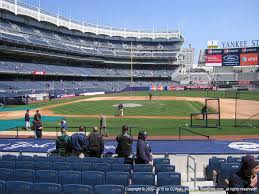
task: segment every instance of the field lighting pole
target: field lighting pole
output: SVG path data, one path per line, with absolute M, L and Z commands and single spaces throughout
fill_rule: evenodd
M 133 60 L 132 47 L 132 41 L 131 43 L 131 47 L 130 56 L 131 64 L 130 62 L 131 66 L 130 74 L 131 78 L 130 84 L 132 87 L 133 83 Z

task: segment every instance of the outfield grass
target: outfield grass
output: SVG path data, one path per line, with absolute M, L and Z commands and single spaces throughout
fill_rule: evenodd
M 131 116 L 189 116 L 191 112 L 200 112 L 201 108 L 202 108 L 202 104 L 198 102 L 186 101 L 98 101 L 92 102 L 83 102 L 75 103 L 53 108 L 52 111 L 57 114 L 89 114 L 98 114 L 103 113 L 107 115 L 114 115 L 117 110 L 117 105 L 121 103 L 125 104 L 128 103 L 132 103 L 142 105 L 138 107 L 130 107 L 124 108 L 124 115 Z M 115 107 L 112 106 L 115 105 Z
M 160 135 L 179 135 L 178 128 L 181 126 L 185 126 L 186 124 L 190 124 L 190 120 L 183 120 L 161 119 L 134 119 L 120 118 L 118 119 L 107 119 L 107 124 L 109 131 L 109 135 L 117 135 L 121 130 L 121 126 L 126 124 L 127 125 L 133 127 L 132 131 L 133 135 L 137 135 L 140 130 L 146 130 L 149 134 L 153 136 Z M 196 132 L 202 133 L 206 135 L 248 135 L 259 134 L 259 129 L 251 127 L 234 127 L 234 120 L 222 120 L 221 125 L 222 129 L 221 130 L 213 128 L 196 128 L 190 129 Z M 68 125 L 71 127 L 77 127 L 80 125 L 85 126 L 99 126 L 99 118 L 67 118 Z M 57 122 L 48 122 L 44 123 L 44 127 L 54 127 L 52 128 L 46 128 L 43 130 L 50 131 L 54 131 L 58 124 Z M 184 131 L 183 130 L 182 135 L 194 135 L 185 131 Z M 259 126 L 259 120 L 255 121 L 252 121 L 254 125 Z M 77 131 L 77 128 L 73 129 L 70 129 L 70 131 Z M 87 130 L 90 131 L 89 127 Z

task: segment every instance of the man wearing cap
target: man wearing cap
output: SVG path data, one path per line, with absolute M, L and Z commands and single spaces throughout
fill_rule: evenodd
M 259 163 L 255 160 L 254 156 L 250 155 L 247 155 L 242 158 L 241 167 L 239 171 L 231 176 L 229 182 L 229 194 L 248 194 L 258 193 L 259 190 L 258 189 L 257 177 L 258 167 Z M 249 191 L 244 191 L 244 189 L 249 189 Z
M 61 136 L 58 136 L 56 142 L 56 149 L 58 152 L 60 156 L 69 156 L 69 155 L 71 151 L 71 141 L 70 137 L 66 134 L 66 129 L 62 128 L 61 131 Z
M 153 157 L 151 152 L 151 148 L 147 143 L 146 141 L 147 137 L 147 132 L 143 131 L 140 131 L 138 136 L 137 147 L 137 156 L 136 163 L 141 164 L 148 164 L 152 165 L 153 161 Z
M 93 127 L 93 132 L 89 134 L 88 139 L 89 143 L 88 148 L 90 156 L 91 157 L 96 157 L 100 158 L 104 150 L 104 143 L 103 138 L 99 131 L 97 127 Z
M 122 127 L 122 133 L 116 137 L 116 140 L 118 144 L 116 148 L 116 152 L 118 155 L 118 157 L 130 158 L 128 157 L 131 156 L 132 152 L 132 148 L 133 138 L 129 133 L 128 135 L 128 126 L 124 125 Z

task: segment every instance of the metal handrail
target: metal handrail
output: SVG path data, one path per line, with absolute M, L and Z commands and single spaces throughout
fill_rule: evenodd
M 193 169 L 194 175 L 194 188 L 196 188 L 196 184 L 197 174 L 196 176 L 197 164 L 195 158 L 190 155 L 188 155 L 187 160 L 187 183 L 189 180 L 189 167 L 192 171 Z M 194 167 L 190 166 L 190 159 L 192 159 L 194 163 Z

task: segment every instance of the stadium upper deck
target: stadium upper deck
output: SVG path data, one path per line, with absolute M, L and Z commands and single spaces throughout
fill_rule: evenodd
M 83 32 L 92 33 L 98 35 L 105 35 L 113 37 L 122 37 L 126 38 L 130 37 L 134 37 L 139 39 L 144 38 L 157 39 L 155 38 L 162 39 L 173 39 L 177 38 L 177 39 L 181 38 L 181 33 L 177 30 L 158 31 L 152 30 L 136 30 L 117 28 L 106 26 L 102 26 L 94 24 L 87 23 L 74 20 L 61 16 L 58 14 L 51 13 L 36 7 L 25 4 L 16 0 L 0 0 L 0 8 L 7 10 L 17 15 L 21 15 L 28 16 L 35 19 L 39 21 L 43 21 L 48 22 L 57 26 L 62 26 L 67 28 L 70 30 L 77 30 Z

